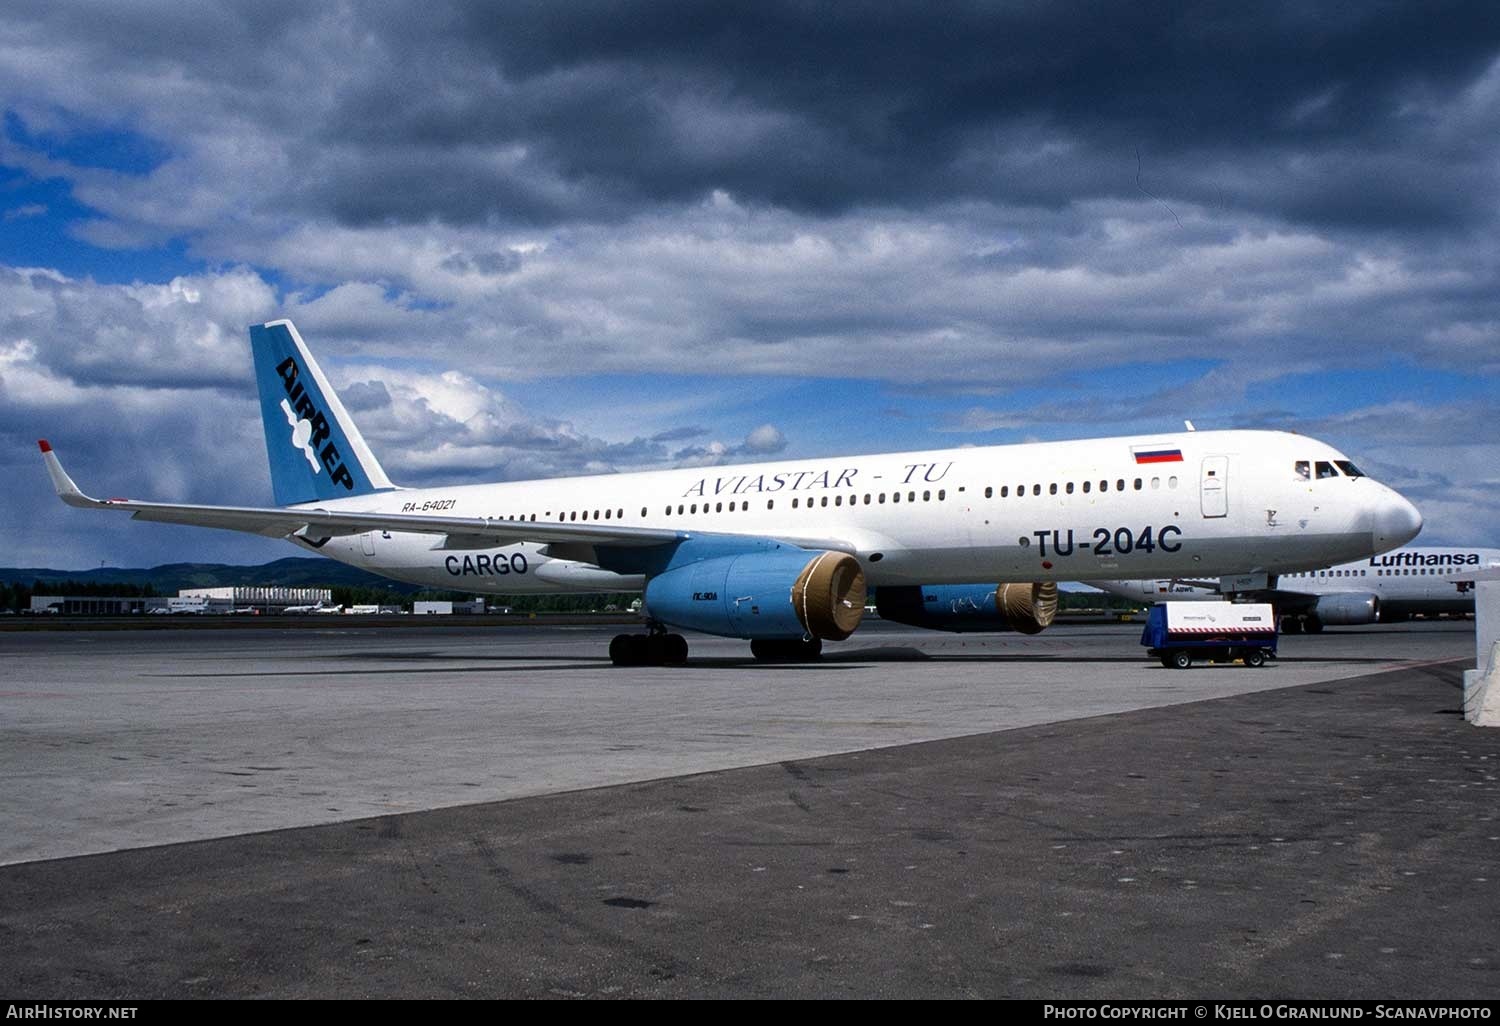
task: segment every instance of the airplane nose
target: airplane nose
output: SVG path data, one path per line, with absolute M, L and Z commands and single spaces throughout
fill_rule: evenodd
M 1377 504 L 1372 520 L 1372 539 L 1377 551 L 1386 551 L 1404 544 L 1417 536 L 1423 525 L 1422 515 L 1413 504 L 1395 491 L 1387 489 L 1385 494 Z

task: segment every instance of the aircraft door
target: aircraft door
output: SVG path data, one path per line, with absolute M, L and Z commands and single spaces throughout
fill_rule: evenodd
M 1228 512 L 1228 456 L 1211 456 L 1204 458 L 1202 462 L 1200 488 L 1202 514 L 1205 518 L 1226 517 Z

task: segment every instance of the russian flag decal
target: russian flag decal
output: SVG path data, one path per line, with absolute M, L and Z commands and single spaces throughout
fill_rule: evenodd
M 1132 447 L 1132 451 L 1135 461 L 1138 465 L 1159 463 L 1182 462 L 1183 458 L 1180 449 L 1150 446 Z

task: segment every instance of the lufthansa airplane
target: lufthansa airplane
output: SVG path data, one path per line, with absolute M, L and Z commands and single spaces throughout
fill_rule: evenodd
M 46 441 L 39 443 L 56 491 L 71 506 L 132 512 L 134 519 L 235 530 L 287 539 L 309 550 L 404 582 L 484 593 L 643 591 L 649 633 L 615 637 L 609 652 L 617 664 L 681 664 L 688 645 L 671 627 L 751 640 L 757 659 L 816 659 L 822 639 L 843 640 L 860 625 L 869 585 L 891 600 L 921 596 L 922 586 L 989 581 L 989 615 L 1003 626 L 1038 631 L 1053 618 L 1057 581 L 1096 578 L 1218 575 L 1256 567 L 1274 575 L 1364 557 L 1398 546 L 1418 534 L 1422 516 L 1403 496 L 1359 472 L 1343 454 L 1312 438 L 1274 431 L 1205 431 L 418 489 L 392 484 L 289 320 L 250 328 L 276 507 L 222 507 L 86 497 L 69 478 Z M 1310 460 L 1339 470 L 1312 480 L 1295 471 Z
M 1325 625 L 1359 625 L 1394 622 L 1416 615 L 1462 614 L 1475 612 L 1474 575 L 1477 571 L 1500 567 L 1500 549 L 1476 548 L 1410 547 L 1323 569 L 1281 574 L 1274 587 L 1242 593 L 1249 601 L 1273 603 L 1281 617 L 1283 632 L 1320 632 Z M 1147 602 L 1169 601 L 1220 601 L 1226 597 L 1219 582 L 1164 580 L 1095 580 L 1083 582 L 1115 595 Z

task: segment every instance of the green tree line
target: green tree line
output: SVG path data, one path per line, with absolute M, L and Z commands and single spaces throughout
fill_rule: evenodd
M 0 609 L 22 610 L 30 609 L 32 595 L 58 595 L 92 597 L 154 597 L 159 594 L 153 586 L 112 583 L 37 580 L 28 585 L 21 582 L 0 582 Z

